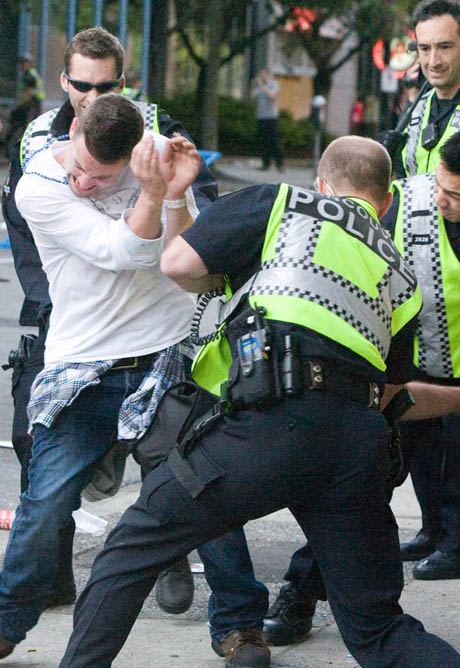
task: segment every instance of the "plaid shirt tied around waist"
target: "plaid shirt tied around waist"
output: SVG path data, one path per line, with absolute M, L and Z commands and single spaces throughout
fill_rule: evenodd
M 133 440 L 141 438 L 153 420 L 161 397 L 169 387 L 185 378 L 185 364 L 187 359 L 193 358 L 194 348 L 188 341 L 184 341 L 157 352 L 150 370 L 146 371 L 143 379 L 137 390 L 125 398 L 120 408 L 118 419 L 118 440 Z M 38 423 L 50 428 L 62 410 L 71 404 L 84 389 L 98 384 L 102 376 L 110 370 L 116 360 L 87 362 L 62 362 L 44 368 L 38 375 L 33 383 L 28 407 L 29 429 L 33 431 L 33 426 Z

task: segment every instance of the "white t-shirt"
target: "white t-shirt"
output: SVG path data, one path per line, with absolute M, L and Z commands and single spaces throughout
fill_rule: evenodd
M 118 184 L 96 202 L 75 196 L 64 182 L 65 172 L 52 155 L 68 144 L 61 143 L 37 154 L 29 163 L 17 186 L 15 195 L 17 207 L 32 231 L 49 283 L 49 292 L 53 306 L 46 344 L 45 365 L 66 361 L 81 362 L 114 359 L 145 354 L 163 349 L 185 338 L 189 332 L 195 299 L 160 272 L 159 265 L 163 239 L 146 240 L 136 236 L 124 221 L 124 212 L 135 203 L 138 192 L 138 185 L 129 167 L 121 174 Z

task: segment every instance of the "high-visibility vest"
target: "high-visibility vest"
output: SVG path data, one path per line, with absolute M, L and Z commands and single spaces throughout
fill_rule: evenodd
M 30 67 L 27 72 L 35 78 L 35 82 L 34 91 L 33 95 L 37 100 L 42 101 L 44 100 L 46 96 L 43 81 L 38 72 L 34 67 Z M 21 82 L 21 89 L 25 88 L 24 84 Z
M 416 275 L 422 292 L 423 306 L 418 318 L 418 326 L 414 362 L 421 369 L 433 377 L 448 378 L 460 378 L 460 263 L 452 248 L 447 235 L 443 218 L 434 200 L 435 188 L 435 174 L 425 174 L 395 182 L 392 187 L 399 192 L 399 206 L 395 229 L 394 239 L 397 246 Z
M 421 295 L 414 275 L 402 258 L 390 237 L 380 224 L 373 206 L 364 201 L 325 196 L 282 183 L 269 215 L 261 259 L 261 269 L 232 296 L 230 287 L 227 293 L 228 301 L 222 309 L 221 318 L 231 319 L 231 314 L 243 297 L 247 295 L 250 305 L 266 308 L 266 319 L 286 322 L 306 327 L 339 343 L 365 359 L 379 370 L 385 371 L 391 338 L 416 315 L 421 305 Z M 194 363 L 193 374 L 196 382 L 215 394 L 219 394 L 220 383 L 226 379 L 231 362 L 230 346 L 224 335 L 202 347 Z
M 411 115 L 411 120 L 407 130 L 408 139 L 402 153 L 402 160 L 405 172 L 407 176 L 412 176 L 435 171 L 440 162 L 440 150 L 449 138 L 460 130 L 460 105 L 456 106 L 443 133 L 435 147 L 430 150 L 423 148 L 422 143 L 422 136 L 424 129 L 429 125 L 429 118 L 432 101 L 435 91 L 432 89 L 422 96 Z

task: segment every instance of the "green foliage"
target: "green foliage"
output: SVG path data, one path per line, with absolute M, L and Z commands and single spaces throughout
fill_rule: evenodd
M 255 112 L 253 103 L 245 100 L 239 100 L 227 97 L 219 97 L 219 139 L 218 148 L 226 155 L 257 155 L 259 151 L 257 143 Z M 287 156 L 296 157 L 310 155 L 313 143 L 314 130 L 309 119 L 294 120 L 290 112 L 282 111 L 280 115 L 280 131 L 283 147 Z M 195 112 L 195 102 L 193 94 L 179 94 L 172 98 L 159 101 L 162 109 L 172 117 L 179 120 L 186 127 L 193 137 L 197 137 L 199 125 L 197 116 Z

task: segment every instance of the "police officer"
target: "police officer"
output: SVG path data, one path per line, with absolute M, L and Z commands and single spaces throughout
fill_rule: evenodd
M 419 316 L 415 363 L 417 371 L 416 377 L 428 382 L 449 385 L 460 385 L 460 325 L 460 301 L 457 288 L 460 277 L 460 135 L 456 133 L 440 149 L 441 162 L 434 174 L 424 174 L 394 183 L 395 203 L 388 215 L 389 228 L 399 249 L 405 256 L 419 280 L 423 296 L 423 308 Z M 401 429 L 408 454 L 412 453 L 410 469 L 414 486 L 422 511 L 422 528 L 415 538 L 401 545 L 401 557 L 407 561 L 421 560 L 413 567 L 414 578 L 434 580 L 460 577 L 460 419 L 457 415 L 406 424 Z
M 398 178 L 434 171 L 440 162 L 440 149 L 447 139 L 460 129 L 460 3 L 456 0 L 424 0 L 415 7 L 413 18 L 417 44 L 418 58 L 422 73 L 432 87 L 424 93 L 412 111 L 403 139 L 405 144 L 400 157 L 396 162 L 396 174 Z
M 457 328 L 460 311 L 457 286 L 460 279 L 460 136 L 457 132 L 440 149 L 441 162 L 435 174 L 423 174 L 393 183 L 394 201 L 383 221 L 417 276 L 422 290 L 424 305 L 419 318 L 415 377 L 427 382 L 451 386 L 460 385 L 460 367 L 458 361 L 460 334 Z M 415 537 L 401 544 L 400 553 L 403 561 L 418 561 L 413 570 L 414 578 L 432 580 L 460 577 L 460 419 L 457 414 L 401 424 L 406 469 L 410 471 L 416 495 L 422 509 L 422 527 Z M 282 587 L 265 620 L 264 631 L 272 644 L 286 645 L 302 639 L 311 629 L 317 599 L 327 599 L 320 573 L 311 548 L 307 544 L 294 553 L 285 576 L 287 584 Z
M 68 95 L 68 100 L 60 107 L 43 114 L 30 123 L 12 159 L 9 175 L 3 190 L 2 209 L 9 235 L 17 274 L 25 296 L 19 319 L 20 325 L 38 327 L 38 336 L 27 349 L 27 359 L 23 356 L 13 370 L 12 387 L 14 410 L 12 436 L 13 446 L 21 464 L 21 492 L 28 486 L 28 468 L 32 441 L 28 433 L 27 406 L 32 382 L 43 366 L 44 346 L 51 308 L 47 280 L 30 230 L 16 209 L 14 193 L 24 165 L 34 152 L 43 147 L 50 138 L 66 135 L 74 116 L 78 117 L 98 95 L 111 91 L 121 93 L 124 83 L 123 68 L 124 52 L 119 40 L 102 28 L 90 28 L 75 35 L 67 46 L 64 55 L 64 70 L 60 78 L 62 88 Z M 52 606 L 73 602 L 75 598 L 75 587 L 72 569 L 72 550 L 74 527 L 73 521 L 62 533 L 59 564 L 56 580 L 47 605 Z M 159 112 L 155 103 L 140 104 L 148 128 L 169 136 L 176 132 L 189 136 L 180 123 Z M 217 196 L 216 182 L 202 161 L 199 177 L 192 186 L 198 210 Z M 193 580 L 185 560 L 180 567 L 180 573 L 173 572 L 173 581 L 181 576 L 187 591 L 180 597 L 186 600 L 186 608 L 191 604 L 193 593 Z
M 386 380 L 397 386 L 408 379 L 415 318 L 422 302 L 414 277 L 378 221 L 392 200 L 388 190 L 391 167 L 387 153 L 371 139 L 343 137 L 330 144 L 319 164 L 319 194 L 288 185 L 255 187 L 224 197 L 200 214 L 196 224 L 170 244 L 163 256 L 161 269 L 187 289 L 200 291 L 218 283 L 215 275 L 226 275 L 225 333 L 207 344 L 196 360 L 195 378 L 211 392 L 220 391 L 223 411 L 188 443 L 146 477 L 139 500 L 126 512 L 94 564 L 91 578 L 75 610 L 75 627 L 60 668 L 108 667 L 112 664 L 161 568 L 188 550 L 239 525 L 283 507 L 289 507 L 310 540 L 322 572 L 330 604 L 347 647 L 362 667 L 460 666 L 459 653 L 437 637 L 427 634 L 417 620 L 403 613 L 398 603 L 403 581 L 396 525 L 386 498 L 385 483 L 389 467 L 387 423 L 378 410 L 380 393 Z M 227 666 L 246 666 L 236 647 L 227 659 Z

